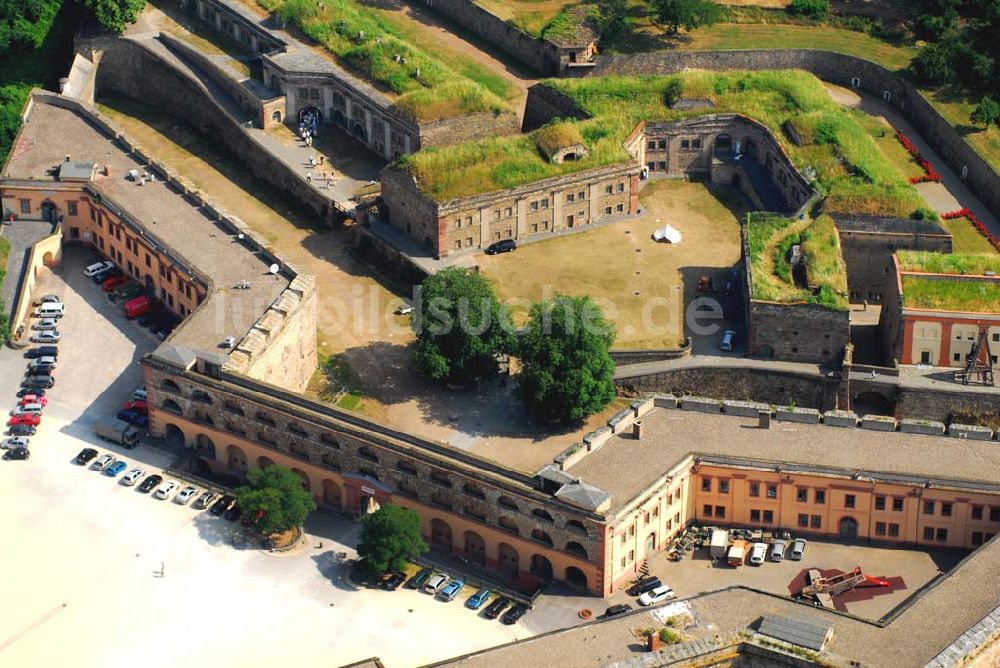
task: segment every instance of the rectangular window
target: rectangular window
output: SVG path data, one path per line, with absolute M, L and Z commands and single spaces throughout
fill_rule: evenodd
M 151 257 L 149 254 L 145 254 L 145 263 L 147 267 L 147 268 L 151 268 Z
M 750 509 L 750 521 L 755 523 L 759 523 L 761 514 L 760 510 L 754 509 Z
M 664 161 L 659 161 L 658 160 L 657 165 L 658 170 L 662 171 L 666 171 L 667 167 L 667 163 Z
M 547 209 L 549 205 L 549 201 L 548 198 L 545 198 L 541 200 L 541 208 L 543 209 Z
M 856 499 L 855 495 L 851 494 L 847 494 L 845 497 L 845 508 L 855 508 L 856 504 Z
M 656 168 L 656 162 L 654 161 L 648 161 L 647 166 L 650 171 L 654 171 Z
M 983 506 L 972 506 L 971 511 L 971 518 L 974 520 L 983 520 Z
M 796 498 L 797 502 L 802 503 L 806 503 L 808 499 L 808 490 L 804 488 L 797 488 L 796 493 Z
M 465 242 L 465 246 L 470 248 L 473 244 L 473 238 L 471 237 L 467 237 Z
M 608 206 L 607 208 L 606 206 L 604 211 L 606 215 L 611 215 L 612 213 L 612 207 Z
M 617 192 L 621 193 L 624 192 L 625 188 L 624 182 L 617 184 Z
M 566 201 L 569 202 L 574 202 L 575 200 L 575 195 L 572 193 L 570 193 L 566 195 Z
M 661 150 L 665 150 L 667 147 L 667 140 L 661 138 L 658 142 L 658 148 Z
M 893 498 L 892 503 L 892 510 L 895 512 L 903 512 L 904 500 L 901 498 Z
M 31 203 L 29 199 L 20 199 L 19 201 L 20 213 L 25 214 L 31 214 Z
M 886 504 L 886 497 L 882 496 L 876 496 L 875 501 L 875 510 L 885 510 Z
M 934 527 L 924 527 L 923 532 L 923 539 L 929 541 L 934 539 Z
M 702 491 L 707 492 L 711 492 L 712 486 L 711 482 L 711 478 L 705 477 L 707 478 L 702 478 Z
M 616 212 L 621 213 L 624 211 L 624 205 L 622 204 L 617 204 L 616 207 Z
M 505 209 L 505 216 L 509 216 L 508 217 L 512 215 L 512 208 L 509 207 Z
M 623 557 L 621 559 L 621 567 L 623 570 L 626 566 L 626 559 L 627 558 Z
M 624 531 L 621 535 L 621 544 L 622 546 L 626 545 L 627 541 L 627 536 L 625 532 Z
M 499 219 L 501 218 L 501 211 L 500 209 L 496 209 L 494 213 L 494 218 L 498 220 Z
M 755 482 L 749 482 L 749 496 L 754 497 L 759 497 L 760 487 L 759 483 Z
M 718 481 L 718 489 L 719 493 L 724 494 L 729 494 L 729 479 L 723 479 Z
M 820 529 L 822 524 L 822 515 L 811 515 L 810 522 L 810 527 L 814 529 Z
M 895 523 L 890 523 L 888 529 L 888 533 L 890 537 L 899 537 L 899 524 Z
M 773 499 L 777 498 L 777 486 L 772 484 L 768 484 L 766 490 L 767 498 Z
M 978 546 L 983 544 L 983 532 L 972 532 L 971 542 L 973 546 Z
M 923 505 L 923 514 L 928 515 L 933 515 L 935 510 L 935 501 L 925 501 Z
M 1000 507 L 990 507 L 989 514 L 989 522 L 1000 522 Z
M 630 563 L 634 561 L 635 558 L 634 553 L 635 555 L 634 550 L 629 550 L 628 560 Z
M 774 519 L 773 516 L 773 511 L 769 510 L 763 510 L 763 522 L 769 524 L 773 523 Z
M 537 201 L 532 201 L 530 205 L 530 209 L 533 211 L 538 211 L 539 207 L 539 202 Z
M 724 506 L 715 506 L 715 514 L 716 518 L 720 519 L 724 519 L 726 515 L 726 510 Z
M 686 139 L 682 139 L 684 140 L 681 140 L 681 149 L 689 149 L 690 147 L 690 141 Z
M 654 140 L 651 140 L 647 141 L 647 149 L 651 150 L 655 150 L 656 148 L 656 141 Z
M 309 92 L 308 88 L 300 88 L 299 91 L 299 97 L 303 98 L 304 99 L 308 98 Z
M 703 507 L 703 515 L 706 517 L 712 517 L 712 506 L 707 504 L 706 503 Z
M 702 145 L 702 142 L 700 138 L 697 138 L 692 140 L 692 148 L 696 149 L 700 149 Z
M 937 542 L 947 542 L 948 536 L 948 530 L 945 528 L 938 528 L 936 531 L 936 536 L 935 538 Z
M 605 188 L 605 194 L 612 194 L 613 192 L 613 186 L 611 185 L 606 185 Z
M 77 202 L 73 201 L 69 201 L 67 204 L 68 214 L 71 216 L 78 216 L 78 209 Z
M 942 502 L 941 509 L 941 515 L 945 517 L 950 517 L 952 514 L 952 503 Z
M 799 514 L 797 521 L 798 526 L 803 528 L 808 527 L 809 518 L 807 514 Z
M 585 200 L 586 198 L 586 191 L 579 191 L 578 194 L 578 199 L 581 200 Z
M 886 536 L 887 526 L 885 522 L 876 522 L 875 527 L 875 534 L 879 536 Z

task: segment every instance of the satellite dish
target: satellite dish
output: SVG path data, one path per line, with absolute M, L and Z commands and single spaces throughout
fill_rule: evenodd
M 275 263 L 276 264 L 271 264 L 269 268 L 269 272 L 272 274 L 276 274 L 279 272 L 280 268 L 279 264 Z

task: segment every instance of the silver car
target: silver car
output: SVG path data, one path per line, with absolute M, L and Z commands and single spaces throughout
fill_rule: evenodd
M 30 337 L 30 341 L 36 343 L 55 343 L 60 341 L 61 337 L 60 333 L 56 330 L 47 330 L 45 331 L 40 331 L 35 333 Z
M 114 456 L 108 454 L 104 454 L 97 459 L 93 465 L 94 470 L 103 471 L 109 467 L 112 463 L 116 461 Z
M 35 323 L 31 327 L 32 330 L 41 331 L 56 330 L 60 321 L 54 318 L 44 318 Z
M 188 485 L 181 492 L 177 494 L 174 501 L 182 505 L 186 505 L 198 492 L 198 488 Z
M 11 449 L 19 447 L 28 447 L 29 443 L 29 437 L 10 437 L 12 438 L 7 438 L 0 442 L 0 448 L 5 449 Z
M 772 542 L 770 553 L 770 560 L 776 562 L 783 561 L 787 545 L 787 541 L 782 539 L 777 539 Z
M 803 559 L 807 541 L 799 537 L 792 542 L 789 554 L 789 558 L 792 560 L 799 560 Z

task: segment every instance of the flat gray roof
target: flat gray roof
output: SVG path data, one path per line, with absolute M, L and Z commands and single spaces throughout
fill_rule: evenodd
M 735 464 L 772 467 L 781 464 L 800 465 L 795 470 L 831 473 L 860 471 L 864 474 L 880 474 L 904 484 L 908 475 L 920 480 L 966 481 L 961 487 L 989 491 L 1000 483 L 1000 448 L 996 442 L 948 439 L 940 437 L 772 421 L 770 430 L 757 428 L 757 419 L 672 409 L 655 409 L 643 416 L 644 434 L 641 440 L 633 440 L 629 432 L 613 437 L 598 450 L 587 455 L 567 470 L 572 475 L 609 493 L 612 513 L 628 504 L 685 457 L 693 453 L 714 457 L 742 460 Z
M 788 615 L 764 615 L 760 621 L 757 630 L 761 634 L 783 641 L 818 651 L 823 649 L 830 635 L 832 624 L 815 621 L 811 618 L 800 616 L 793 617 Z
M 37 96 L 29 117 L 13 150 L 3 178 L 22 181 L 57 182 L 50 170 L 64 163 L 66 153 L 75 159 L 94 160 L 98 165 L 98 173 L 88 185 L 101 191 L 119 208 L 132 217 L 146 230 L 149 241 L 157 241 L 194 272 L 215 284 L 204 304 L 185 319 L 169 339 L 171 343 L 196 350 L 221 351 L 219 345 L 228 335 L 240 340 L 289 284 L 288 278 L 268 274 L 269 262 L 244 244 L 160 179 L 141 185 L 125 178 L 130 170 L 145 171 L 144 164 L 133 158 L 85 118 L 74 111 L 49 104 Z M 250 289 L 232 289 L 242 281 L 249 281 Z M 105 166 L 110 167 L 110 175 L 102 174 Z

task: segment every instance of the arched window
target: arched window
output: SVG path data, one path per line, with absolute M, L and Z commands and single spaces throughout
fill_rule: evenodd
M 443 492 L 434 492 L 431 496 L 431 500 L 434 504 L 450 510 L 452 508 L 452 504 L 447 494 Z
M 566 551 L 584 558 L 586 559 L 588 557 L 586 549 L 583 545 L 575 541 L 571 541 L 566 544 L 565 549 Z
M 506 530 L 514 533 L 519 535 L 519 529 L 517 525 L 513 520 L 509 518 L 501 515 L 498 519 L 499 526 Z
M 339 440 L 328 434 L 324 433 L 319 436 L 320 442 L 326 445 L 338 450 L 341 448 Z
M 467 494 L 481 499 L 485 498 L 485 492 L 479 487 L 470 483 L 466 483 L 463 488 L 463 491 Z
M 171 379 L 167 378 L 162 381 L 161 385 L 161 389 L 179 394 L 181 392 L 180 388 L 176 382 Z
M 536 541 L 549 546 L 553 546 L 553 541 L 550 535 L 546 532 L 542 530 L 538 529 L 534 529 L 531 534 L 531 538 Z
M 358 449 L 358 456 L 372 462 L 378 463 L 379 459 L 375 452 L 371 449 L 366 446 L 363 446 Z
M 231 401 L 225 401 L 224 406 L 225 410 L 233 414 L 241 416 L 245 415 L 245 413 L 241 406 Z
M 399 460 L 397 463 L 397 469 L 407 474 L 412 475 L 417 475 L 417 470 L 415 466 L 412 462 L 405 460 Z
M 516 502 L 508 497 L 502 496 L 498 500 L 498 504 L 502 507 L 514 510 L 519 512 L 519 507 Z
M 175 401 L 171 399 L 165 399 L 160 406 L 167 411 L 173 413 L 177 415 L 183 415 L 183 412 L 179 404 Z
M 554 522 L 554 520 L 550 513 L 543 509 L 539 508 L 536 508 L 531 511 L 534 516 L 549 522 Z
M 579 520 L 572 519 L 566 521 L 566 528 L 571 531 L 584 535 L 588 534 L 585 525 Z
M 204 403 L 211 405 L 213 401 L 209 394 L 202 390 L 194 390 L 191 396 L 192 400 L 198 401 Z
M 359 469 L 359 473 L 375 480 L 379 480 L 378 474 L 373 470 L 367 467 Z
M 293 422 L 288 424 L 288 430 L 300 436 L 308 436 L 308 432 L 302 427 L 298 424 Z

